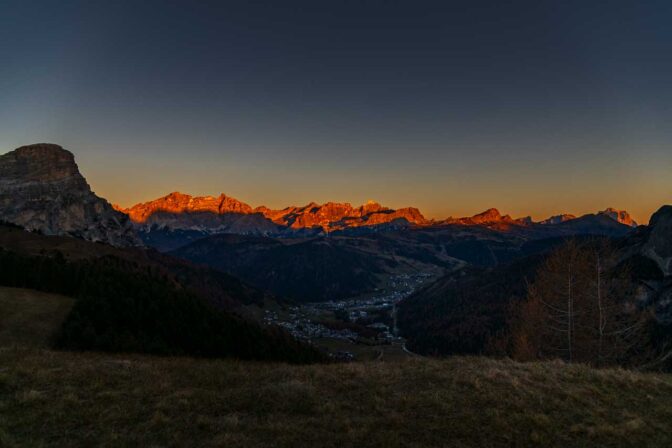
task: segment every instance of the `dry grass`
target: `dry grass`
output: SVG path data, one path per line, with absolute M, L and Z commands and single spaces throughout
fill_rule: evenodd
M 554 363 L 523 364 L 480 358 L 455 358 L 447 360 L 413 359 L 402 361 L 303 366 L 219 360 L 57 352 L 43 349 L 71 306 L 71 299 L 27 290 L 0 288 L 0 395 L 0 446 L 84 446 L 369 447 L 444 447 L 556 446 L 560 447 L 629 446 L 672 446 L 672 376 L 634 373 L 622 370 L 596 370 L 583 366 Z
M 48 347 L 55 333 L 60 327 L 73 305 L 73 299 L 59 295 L 49 294 L 27 289 L 0 287 L 0 346 L 17 346 Z
M 454 358 L 445 361 L 418 359 L 401 362 L 376 362 L 309 366 L 120 355 L 80 354 L 14 348 L 0 350 L 0 446 L 105 446 L 356 447 L 430 447 L 434 446 L 477 447 L 521 446 L 672 446 L 672 378 L 667 375 L 640 374 L 621 370 L 595 370 L 582 366 L 548 363 L 523 364 L 479 358 Z

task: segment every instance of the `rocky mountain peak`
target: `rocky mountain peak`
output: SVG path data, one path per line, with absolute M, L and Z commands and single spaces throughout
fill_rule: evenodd
M 668 276 L 672 275 L 672 205 L 665 205 L 652 215 L 649 226 L 646 230 L 647 236 L 643 248 L 643 252 L 657 263 L 664 274 Z
M 228 213 L 241 213 L 248 214 L 253 212 L 252 207 L 247 204 L 236 199 L 228 196 L 222 193 L 218 198 L 219 203 L 218 210 L 219 214 Z
M 219 197 L 207 196 L 193 196 L 177 192 L 173 192 L 163 197 L 148 202 L 137 204 L 123 211 L 136 223 L 144 223 L 152 216 L 158 213 L 164 213 L 179 214 L 184 213 L 207 212 L 218 215 L 228 213 L 248 214 L 255 212 L 249 205 L 237 200 L 222 193 Z
M 531 216 L 527 216 L 523 217 L 516 219 L 517 222 L 524 225 L 532 225 L 534 222 Z
M 475 221 L 489 222 L 501 220 L 502 216 L 498 209 L 494 208 L 490 208 L 483 212 L 471 217 Z
M 359 207 L 360 213 L 364 215 L 365 214 L 380 212 L 388 209 L 377 202 L 372 200 L 369 200 L 363 205 Z
M 72 153 L 55 144 L 41 143 L 21 147 L 4 155 L 0 169 L 0 174 L 7 182 L 13 179 L 19 182 L 67 182 L 86 185 L 84 178 L 80 174 Z M 20 176 L 13 176 L 20 172 Z
M 512 226 L 528 226 L 533 224 L 532 218 L 530 216 L 514 219 L 509 215 L 502 215 L 498 209 L 494 208 L 490 208 L 485 211 L 470 217 L 452 218 L 452 217 L 440 222 L 442 224 L 455 224 L 469 226 L 483 226 L 504 230 Z
M 170 193 L 162 198 L 159 198 L 159 200 L 162 199 L 166 201 L 172 201 L 181 203 L 190 201 L 193 197 L 190 195 L 182 193 L 178 191 L 175 191 Z
M 654 213 L 650 219 L 649 227 L 655 228 L 659 226 L 663 226 L 667 225 L 672 222 L 672 205 L 663 205 L 659 210 Z M 670 236 L 672 239 L 672 234 Z
M 55 144 L 40 143 L 33 145 L 23 146 L 0 157 L 0 219 L 19 225 L 29 230 L 41 232 L 48 235 L 70 235 L 93 241 L 98 241 L 120 246 L 136 245 L 140 244 L 126 216 L 113 209 L 107 201 L 95 195 L 79 171 L 72 153 Z
M 555 215 L 547 219 L 540 222 L 540 224 L 560 224 L 564 222 L 576 219 L 576 216 L 572 214 L 558 214 L 560 215 Z
M 605 215 L 618 222 L 627 225 L 631 227 L 637 227 L 638 224 L 632 218 L 627 211 L 615 209 L 610 207 L 605 210 L 597 213 L 600 215 Z

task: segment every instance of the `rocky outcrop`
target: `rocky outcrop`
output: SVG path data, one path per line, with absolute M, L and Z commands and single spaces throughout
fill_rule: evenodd
M 451 217 L 441 222 L 444 224 L 454 224 L 468 226 L 494 226 L 498 227 L 502 225 L 511 225 L 526 226 L 532 224 L 532 221 L 530 217 L 515 219 L 508 215 L 502 215 L 496 208 L 491 208 L 483 212 L 470 217 L 454 218 Z
M 223 194 L 216 198 L 211 196 L 195 197 L 177 192 L 173 192 L 161 198 L 144 203 L 138 204 L 128 209 L 120 210 L 128 215 L 134 223 L 142 224 L 148 222 L 152 216 L 159 213 L 168 214 L 176 214 L 206 212 L 218 215 L 229 213 L 234 213 L 245 214 L 252 213 L 252 209 L 249 205 Z
M 596 216 L 605 216 L 618 223 L 634 228 L 638 225 L 632 218 L 627 211 L 614 209 L 615 208 L 607 208 L 606 210 L 597 212 Z M 539 224 L 548 225 L 555 225 L 578 219 L 578 217 L 572 214 L 559 214 L 539 222 Z M 581 217 L 590 216 L 588 215 L 584 215 Z
M 634 228 L 638 226 L 634 219 L 630 216 L 628 212 L 624 210 L 619 210 L 612 208 L 607 208 L 606 210 L 598 212 L 598 215 L 604 215 L 620 223 Z
M 117 211 L 105 200 L 95 195 L 78 169 L 73 154 L 57 145 L 51 144 L 37 144 L 21 147 L 0 157 L 0 219 L 46 235 L 68 235 L 92 241 L 102 242 L 117 246 L 140 245 L 127 216 Z
M 339 203 L 329 202 L 322 205 L 311 203 L 304 207 L 293 207 L 279 211 L 267 211 L 265 215 L 275 222 L 295 229 L 320 227 L 326 230 L 340 230 L 353 227 L 374 226 L 385 224 L 404 219 L 409 224 L 421 225 L 428 222 L 417 208 L 402 208 L 395 211 L 370 200 L 367 204 L 355 208 L 350 203 Z
M 541 224 L 545 225 L 549 225 L 560 224 L 567 221 L 573 220 L 577 218 L 575 215 L 571 214 L 559 214 L 561 215 L 556 215 L 544 220 L 539 222 Z
M 640 226 L 619 244 L 619 258 L 632 277 L 638 281 L 638 302 L 646 306 L 652 306 L 658 321 L 666 325 L 672 325 L 672 206 L 668 205 L 662 207 L 651 217 L 649 226 Z
M 672 277 L 672 206 L 668 205 L 662 207 L 651 217 L 649 226 L 641 230 L 632 239 L 636 241 L 634 248 L 642 255 L 654 261 L 664 277 Z
M 223 194 L 217 197 L 210 196 L 196 197 L 177 192 L 173 192 L 161 198 L 148 202 L 136 205 L 128 209 L 118 209 L 128 215 L 145 241 L 148 233 L 158 230 L 167 231 L 195 231 L 205 235 L 219 233 L 230 233 L 256 235 L 274 235 L 280 232 L 280 227 L 253 209 L 249 205 Z

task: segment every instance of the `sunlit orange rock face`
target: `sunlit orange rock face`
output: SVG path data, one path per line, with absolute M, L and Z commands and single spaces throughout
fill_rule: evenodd
M 254 209 L 247 204 L 222 194 L 217 197 L 208 196 L 202 197 L 196 197 L 176 192 L 161 198 L 125 209 L 116 206 L 117 209 L 127 214 L 133 222 L 141 224 L 157 213 L 171 213 L 176 214 L 187 213 L 208 212 L 219 215 L 228 213 L 243 214 L 249 214 L 258 213 L 274 223 L 294 229 L 312 228 L 319 227 L 325 230 L 337 230 L 349 227 L 369 226 L 385 224 L 399 220 L 404 220 L 411 224 L 421 225 L 428 222 L 417 208 L 405 208 L 394 210 L 384 207 L 377 203 L 372 201 L 358 207 L 354 207 L 348 203 L 329 202 L 321 205 L 313 202 L 305 206 L 299 207 L 294 206 L 279 210 L 274 210 L 261 206 Z
M 457 218 L 449 218 L 442 222 L 444 224 L 450 224 L 488 226 L 505 227 L 509 225 L 518 225 L 520 226 L 532 224 L 532 221 L 530 217 L 515 219 L 508 215 L 502 215 L 496 208 L 491 208 L 481 213 L 471 217 Z
M 605 210 L 598 213 L 599 214 L 605 215 L 622 224 L 627 225 L 631 227 L 637 227 L 638 224 L 632 218 L 627 211 L 622 210 L 618 210 L 610 207 Z
M 203 197 L 195 197 L 177 192 L 174 192 L 162 198 L 152 201 L 136 205 L 128 209 L 122 209 L 120 210 L 128 215 L 134 223 L 144 223 L 149 217 L 158 212 L 177 213 L 204 212 L 210 212 L 216 214 L 233 213 L 246 214 L 253 213 L 252 208 L 248 205 L 235 199 L 222 194 L 218 197 L 207 196 Z
M 303 207 L 290 207 L 280 211 L 262 211 L 267 217 L 277 223 L 294 229 L 318 227 L 335 230 L 350 227 L 370 226 L 384 224 L 403 219 L 412 224 L 421 225 L 427 222 L 423 215 L 415 208 L 405 208 L 394 210 L 384 207 L 377 203 L 371 201 L 361 206 L 355 207 L 348 203 L 338 203 L 330 202 L 320 205 L 315 203 L 311 203 Z
M 427 220 L 417 208 L 410 207 L 393 210 L 373 201 L 354 208 L 350 203 L 329 202 L 322 204 L 312 202 L 304 206 L 291 206 L 277 211 L 264 206 L 253 208 L 249 205 L 227 195 L 195 197 L 185 194 L 174 192 L 164 197 L 125 209 L 115 205 L 114 208 L 128 215 L 133 222 L 137 224 L 162 222 L 168 219 L 160 214 L 193 214 L 206 212 L 215 215 L 255 215 L 255 225 L 278 226 L 295 230 L 320 228 L 326 231 L 340 230 L 353 227 L 378 226 L 390 223 L 394 224 L 419 226 L 438 225 L 482 226 L 501 231 L 539 224 L 548 225 L 560 224 L 575 219 L 575 215 L 565 214 L 558 215 L 535 224 L 530 217 L 514 218 L 508 215 L 502 215 L 497 209 L 492 208 L 470 217 L 450 218 L 441 221 Z M 625 211 L 609 208 L 599 213 L 625 225 L 636 227 L 637 223 Z M 246 221 L 240 221 L 244 227 Z

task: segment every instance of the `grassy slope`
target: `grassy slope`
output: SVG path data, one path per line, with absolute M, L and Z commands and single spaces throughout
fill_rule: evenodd
M 11 346 L 16 345 L 20 346 L 43 347 L 49 346 L 53 337 L 74 304 L 74 300 L 68 297 L 54 294 L 49 294 L 27 289 L 0 287 L 0 346 Z
M 522 364 L 478 358 L 453 358 L 449 360 L 414 359 L 403 362 L 376 362 L 306 366 L 107 354 L 55 352 L 43 349 L 71 306 L 71 299 L 27 290 L 0 287 L 0 379 L 0 446 L 321 446 L 418 446 L 670 446 L 672 439 L 672 375 L 639 374 L 620 370 L 598 370 L 558 363 Z
M 619 370 L 599 370 L 556 363 L 523 364 L 482 358 L 418 359 L 394 363 L 377 362 L 307 366 L 135 356 L 61 353 L 34 349 L 0 349 L 0 445 L 39 446 L 320 446 L 411 446 L 670 446 L 672 442 L 672 378 L 667 375 L 640 374 Z

